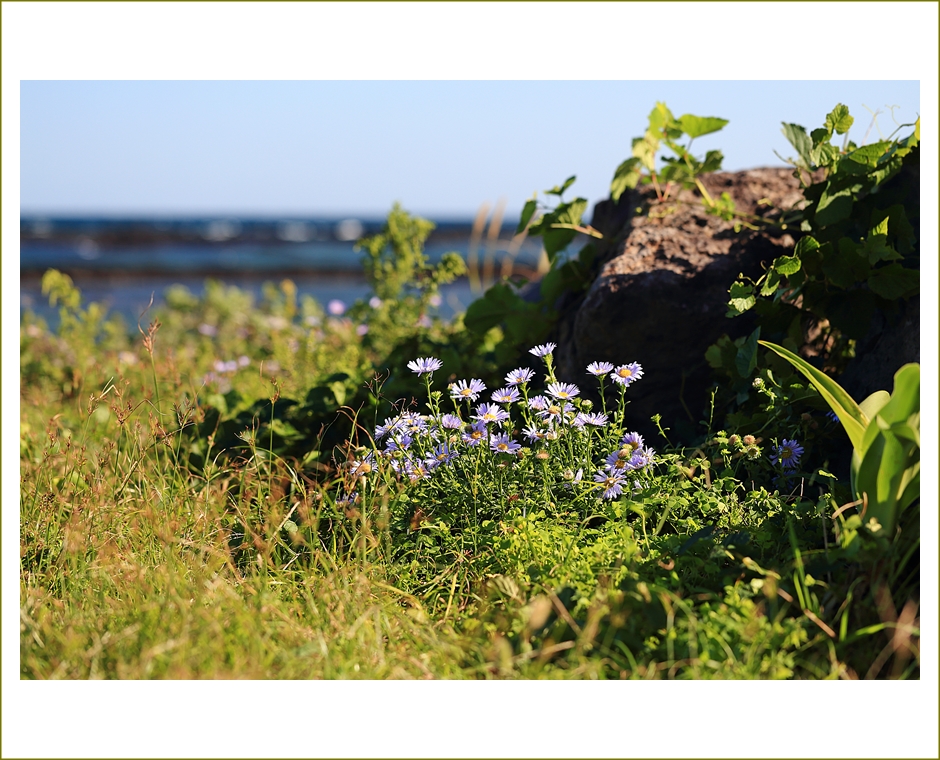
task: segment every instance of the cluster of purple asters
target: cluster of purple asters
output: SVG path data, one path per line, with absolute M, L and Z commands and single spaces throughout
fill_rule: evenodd
M 655 459 L 655 450 L 645 445 L 642 436 L 634 431 L 624 435 L 620 442 L 620 447 L 607 457 L 603 466 L 594 476 L 594 480 L 603 491 L 600 497 L 608 501 L 621 495 L 629 473 L 649 467 Z M 634 488 L 640 488 L 639 482 L 634 480 Z
M 518 409 L 523 419 L 522 436 L 541 451 L 545 444 L 568 434 L 586 434 L 586 428 L 605 428 L 609 422 L 607 413 L 591 412 L 591 403 L 580 399 L 581 391 L 576 384 L 556 381 L 551 371 L 551 356 L 556 344 L 548 343 L 531 348 L 530 353 L 544 359 L 549 374 L 547 386 L 542 394 L 530 395 L 528 385 L 535 373 L 526 367 L 514 369 L 505 376 L 505 386 L 491 392 L 489 402 L 476 403 L 487 389 L 483 381 L 477 378 L 459 380 L 447 386 L 455 412 L 441 414 L 436 406 L 432 407 L 433 415 L 402 411 L 376 427 L 374 433 L 375 449 L 347 464 L 349 475 L 355 480 L 370 476 L 384 461 L 397 474 L 414 481 L 429 478 L 437 468 L 451 464 L 472 451 L 481 452 L 484 447 L 497 455 L 522 456 L 522 444 L 512 438 L 512 407 Z M 618 449 L 609 455 L 593 479 L 602 491 L 601 498 L 612 499 L 620 495 L 629 473 L 646 468 L 653 462 L 654 454 L 637 433 L 626 433 L 620 442 Z M 642 376 L 642 368 L 636 363 L 615 366 L 607 362 L 594 362 L 586 369 L 602 381 L 606 375 L 621 385 L 627 386 Z M 408 369 L 420 376 L 429 376 L 443 365 L 435 357 L 423 357 L 407 362 Z M 583 469 L 578 469 L 577 476 L 565 477 L 569 487 L 582 481 Z M 461 417 L 460 410 L 465 402 L 469 421 Z

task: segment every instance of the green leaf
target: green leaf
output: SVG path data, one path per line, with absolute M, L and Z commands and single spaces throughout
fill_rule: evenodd
M 745 312 L 754 306 L 756 302 L 756 298 L 753 293 L 753 287 L 740 281 L 736 281 L 731 287 L 729 293 L 730 297 L 729 304 L 731 312 L 735 316 Z
M 765 280 L 761 288 L 760 293 L 763 296 L 768 297 L 773 295 L 777 290 L 782 282 L 781 275 L 776 269 L 772 268 L 767 271 Z
M 883 267 L 873 270 L 868 280 L 869 288 L 878 295 L 888 300 L 894 300 L 911 296 L 919 292 L 920 273 L 915 270 L 904 268 L 900 264 L 894 263 Z
M 834 109 L 826 116 L 826 128 L 840 135 L 845 134 L 850 128 L 854 122 L 854 118 L 850 115 L 848 107 L 840 103 L 836 105 Z
M 820 248 L 820 245 L 818 241 L 810 235 L 807 235 L 798 240 L 794 249 L 794 256 L 800 257 L 801 259 L 808 254 Z
M 829 143 L 825 142 L 816 146 L 811 150 L 810 157 L 813 164 L 823 167 L 828 167 L 835 163 L 839 157 L 839 149 Z
M 898 512 L 899 514 L 918 498 L 920 494 L 919 488 L 920 478 L 919 480 L 920 464 L 919 462 L 905 470 L 900 486 L 901 492 L 898 501 Z
M 833 192 L 827 187 L 823 192 L 817 204 L 815 214 L 815 222 L 818 227 L 822 227 L 842 221 L 850 216 L 854 201 L 853 188 L 846 188 Z
M 569 202 L 559 205 L 554 211 L 543 217 L 542 234 L 543 244 L 550 261 L 553 261 L 559 251 L 563 250 L 576 236 L 576 231 L 569 229 L 552 229 L 551 224 L 564 224 L 579 225 L 583 214 L 587 207 L 587 200 L 583 198 L 577 198 Z
M 860 448 L 866 427 L 869 423 L 869 418 L 864 414 L 859 406 L 839 384 L 795 354 L 780 346 L 766 341 L 759 341 L 759 344 L 773 351 L 788 361 L 805 376 L 807 377 L 837 416 L 853 445 L 856 449 Z
M 532 217 L 537 207 L 537 202 L 535 196 L 524 204 L 519 224 L 516 229 L 516 234 L 520 234 L 525 229 Z
M 904 259 L 888 242 L 888 231 L 889 217 L 885 216 L 877 225 L 870 230 L 862 246 L 862 250 L 867 257 L 870 264 L 874 264 L 882 260 L 892 261 Z
M 783 127 L 782 131 L 784 135 L 797 152 L 803 163 L 802 164 L 805 168 L 809 168 L 811 164 L 810 153 L 813 147 L 811 139 L 807 134 L 804 127 L 796 124 L 788 123 L 783 123 Z
M 704 161 L 700 168 L 700 173 L 705 174 L 720 171 L 724 157 L 722 152 L 719 150 L 711 150 L 706 153 Z
M 576 175 L 573 175 L 568 178 L 565 181 L 560 187 L 556 185 L 551 189 L 545 191 L 545 194 L 561 196 L 567 188 L 571 186 L 576 179 Z
M 504 283 L 497 283 L 488 289 L 484 296 L 472 302 L 468 307 L 464 316 L 464 324 L 467 329 L 478 334 L 482 334 L 504 321 L 508 316 L 532 306 L 521 299 L 510 286 Z
M 831 129 L 821 128 L 816 128 L 810 134 L 814 147 L 831 140 L 832 134 Z
M 659 141 L 655 134 L 652 138 L 648 136 L 640 138 L 635 138 L 632 142 L 632 152 L 634 157 L 650 172 L 655 171 L 655 156 L 659 146 Z
M 675 123 L 675 118 L 664 102 L 657 102 L 648 117 L 650 130 L 662 130 L 670 127 Z
M 879 410 L 879 415 L 890 424 L 897 424 L 906 422 L 911 416 L 920 411 L 920 365 L 916 363 L 910 363 L 903 366 L 894 374 L 894 388 L 889 401 Z
M 840 173 L 859 174 L 867 173 L 878 165 L 880 161 L 888 152 L 894 144 L 889 141 L 881 141 L 876 143 L 862 146 L 842 157 L 837 168 Z
M 719 131 L 729 123 L 728 120 L 716 117 L 700 117 L 689 114 L 685 114 L 679 118 L 678 121 L 682 131 L 690 137 L 694 138 Z
M 611 197 L 615 203 L 619 200 L 624 191 L 628 189 L 634 189 L 637 185 L 642 176 L 642 171 L 639 166 L 641 160 L 636 157 L 632 157 L 621 163 L 616 170 L 610 187 Z
M 756 367 L 757 361 L 757 353 L 758 341 L 761 327 L 759 325 L 750 335 L 738 351 L 735 360 L 735 367 L 741 377 L 747 379 Z
M 906 466 L 907 455 L 903 447 L 895 436 L 878 429 L 874 439 L 865 452 L 857 469 L 854 485 L 857 498 L 867 495 L 867 504 L 866 519 L 872 517 L 877 519 L 889 537 L 893 534 L 896 522 L 900 487 Z
M 832 251 L 823 259 L 822 266 L 823 272 L 831 282 L 841 288 L 847 289 L 859 281 L 866 279 L 871 271 L 867 259 L 860 252 L 860 247 L 847 238 L 841 238 L 837 249 Z
M 797 273 L 801 268 L 801 262 L 798 256 L 780 256 L 775 261 L 773 267 L 779 274 L 788 276 Z
M 881 409 L 890 399 L 890 394 L 884 390 L 878 390 L 871 394 L 859 404 L 860 409 L 869 419 L 873 419 Z

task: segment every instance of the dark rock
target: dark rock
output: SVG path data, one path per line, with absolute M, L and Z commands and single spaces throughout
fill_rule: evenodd
M 877 390 L 894 391 L 894 375 L 905 363 L 920 363 L 920 296 L 915 296 L 901 306 L 900 313 L 893 318 L 880 318 L 879 323 L 856 348 L 857 358 L 852 361 L 838 380 L 855 400 L 860 401 Z
M 757 279 L 766 263 L 789 252 L 795 242 L 790 235 L 776 230 L 735 230 L 733 224 L 705 212 L 697 195 L 687 191 L 661 205 L 650 190 L 624 195 L 616 206 L 606 200 L 595 209 L 596 226 L 614 239 L 602 258 L 599 275 L 583 297 L 568 305 L 559 322 L 556 358 L 559 377 L 584 385 L 587 364 L 598 359 L 620 364 L 635 361 L 644 367 L 644 377 L 629 388 L 628 418 L 637 429 L 650 431 L 649 417 L 659 413 L 667 427 L 682 419 L 695 423 L 702 418 L 712 374 L 704 359 L 705 349 L 726 332 L 734 338 L 752 331 L 754 322 L 746 317 L 726 319 L 728 290 L 740 272 Z M 803 196 L 790 168 L 712 174 L 702 180 L 712 198 L 726 192 L 735 200 L 738 211 L 759 216 L 798 205 Z M 615 234 L 618 223 L 623 226 L 619 235 Z

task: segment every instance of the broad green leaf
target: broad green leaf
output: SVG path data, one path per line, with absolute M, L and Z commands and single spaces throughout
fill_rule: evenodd
M 830 194 L 827 187 L 822 194 L 817 204 L 815 212 L 815 221 L 817 226 L 821 227 L 836 223 L 850 217 L 854 201 L 853 193 L 851 188 L 842 189 Z
M 905 268 L 896 262 L 886 266 L 873 270 L 868 280 L 869 288 L 878 295 L 888 300 L 894 300 L 916 294 L 919 290 L 920 276 L 918 271 Z
M 903 257 L 888 243 L 886 235 L 868 235 L 862 245 L 862 249 L 869 263 L 873 265 L 881 261 L 902 261 Z
M 587 200 L 583 198 L 577 198 L 569 202 L 559 205 L 552 213 L 545 216 L 545 223 L 542 228 L 542 236 L 544 248 L 550 260 L 554 260 L 557 253 L 565 248 L 574 238 L 577 233 L 573 230 L 553 228 L 550 225 L 559 224 L 579 225 L 583 214 L 587 207 Z
M 873 441 L 866 451 L 859 466 L 855 481 L 856 496 L 860 498 L 866 493 L 868 506 L 865 519 L 875 517 L 890 537 L 893 533 L 896 523 L 898 503 L 901 481 L 904 475 L 906 456 L 903 448 L 897 438 L 889 433 L 879 430 Z
M 794 255 L 801 258 L 813 251 L 817 250 L 820 246 L 819 242 L 809 234 L 799 239 L 794 247 Z
M 720 130 L 729 123 L 728 120 L 716 117 L 700 117 L 689 114 L 685 114 L 678 119 L 679 124 L 683 132 L 692 138 L 716 132 Z
M 632 157 L 621 163 L 616 170 L 610 187 L 611 197 L 614 202 L 618 201 L 625 190 L 635 188 L 642 176 L 642 169 L 639 167 L 640 161 L 637 157 Z
M 775 261 L 773 266 L 775 271 L 783 275 L 793 275 L 801 269 L 801 262 L 798 256 L 780 256 Z
M 861 248 L 847 238 L 841 238 L 837 250 L 831 250 L 823 260 L 822 265 L 823 272 L 831 282 L 841 288 L 849 288 L 859 281 L 866 279 L 871 271 L 867 259 L 859 252 Z
M 906 469 L 902 478 L 900 486 L 901 493 L 898 500 L 898 515 L 915 500 L 920 496 L 919 486 L 920 480 L 919 476 L 920 470 L 920 462 Z
M 814 147 L 831 140 L 832 134 L 831 129 L 821 128 L 813 129 L 810 134 Z
M 893 245 L 901 255 L 906 255 L 912 252 L 916 238 L 915 231 L 908 219 L 904 206 L 900 204 L 894 204 L 887 208 L 876 211 L 872 220 L 876 228 L 880 229 L 880 225 L 886 220 L 888 224 L 887 232 L 890 238 L 894 238 Z
M 890 400 L 891 396 L 886 390 L 878 390 L 871 394 L 858 404 L 863 413 L 870 420 L 874 418 L 885 404 Z
M 765 280 L 761 288 L 760 293 L 761 295 L 766 297 L 771 296 L 777 291 L 781 282 L 781 275 L 777 270 L 772 268 L 767 272 Z
M 824 142 L 816 146 L 811 150 L 810 157 L 812 163 L 821 167 L 828 167 L 835 163 L 839 156 L 839 149 L 829 143 Z
M 655 171 L 655 158 L 659 143 L 658 138 L 654 139 L 647 137 L 635 138 L 632 143 L 632 150 L 633 156 L 637 158 L 648 171 Z
M 759 325 L 750 335 L 738 351 L 735 360 L 735 366 L 739 375 L 743 378 L 748 378 L 756 367 L 757 361 L 757 349 L 760 332 Z
M 556 185 L 552 189 L 544 191 L 546 195 L 554 195 L 561 196 L 567 188 L 571 186 L 576 179 L 576 175 L 573 175 L 568 178 L 565 181 L 560 187 Z
M 787 360 L 803 374 L 807 377 L 837 416 L 855 448 L 859 448 L 862 442 L 864 431 L 870 420 L 862 411 L 859 406 L 839 384 L 795 354 L 780 346 L 766 341 L 759 341 L 759 344 L 768 348 Z
M 885 156 L 894 144 L 889 141 L 879 141 L 879 142 L 862 146 L 843 157 L 843 162 L 848 161 L 871 168 L 876 167 L 881 159 Z
M 705 158 L 700 168 L 700 173 L 705 174 L 720 171 L 724 157 L 722 152 L 719 150 L 711 150 L 706 153 Z
M 653 109 L 649 115 L 649 126 L 650 130 L 660 130 L 672 126 L 675 120 L 674 116 L 664 102 L 657 102 Z
M 535 196 L 524 204 L 519 224 L 516 229 L 516 234 L 520 233 L 525 229 L 532 217 L 537 207 L 537 202 Z
M 744 313 L 755 305 L 756 299 L 753 293 L 753 287 L 737 280 L 731 287 L 729 292 L 730 296 L 729 305 L 737 314 Z
M 504 283 L 499 283 L 489 288 L 482 298 L 478 298 L 469 305 L 464 316 L 464 325 L 468 329 L 479 334 L 484 333 L 502 322 L 508 316 L 519 310 L 530 306 L 517 295 L 510 286 Z
M 840 135 L 847 133 L 854 122 L 854 118 L 850 115 L 848 107 L 840 103 L 836 105 L 832 112 L 826 116 L 826 128 Z
M 910 363 L 903 366 L 894 374 L 894 390 L 889 400 L 878 413 L 890 424 L 906 422 L 911 416 L 920 411 L 920 365 L 916 363 Z
M 810 153 L 813 147 L 811 138 L 807 134 L 805 128 L 799 125 L 790 123 L 783 123 L 783 127 L 782 131 L 784 135 L 797 152 L 801 159 L 805 168 L 809 168 L 811 164 Z

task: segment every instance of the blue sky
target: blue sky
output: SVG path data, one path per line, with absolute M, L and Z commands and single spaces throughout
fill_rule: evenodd
M 915 81 L 422 81 L 24 81 L 21 85 L 21 209 L 24 214 L 107 214 L 384 215 L 396 200 L 412 212 L 440 218 L 472 216 L 482 203 L 504 200 L 509 214 L 517 214 L 526 199 L 574 174 L 579 178 L 570 191 L 595 202 L 606 196 L 613 170 L 630 153 L 630 140 L 644 131 L 649 110 L 661 99 L 676 113 L 726 117 L 730 122 L 721 132 L 696 140 L 697 150 L 722 149 L 727 170 L 781 164 L 773 150 L 787 157 L 793 153 L 779 130 L 782 120 L 816 128 L 836 102 L 846 103 L 857 120 L 849 136 L 860 142 L 871 124 L 873 111 L 882 110 L 868 140 L 890 133 L 898 123 L 912 122 L 920 110 L 920 85 Z

